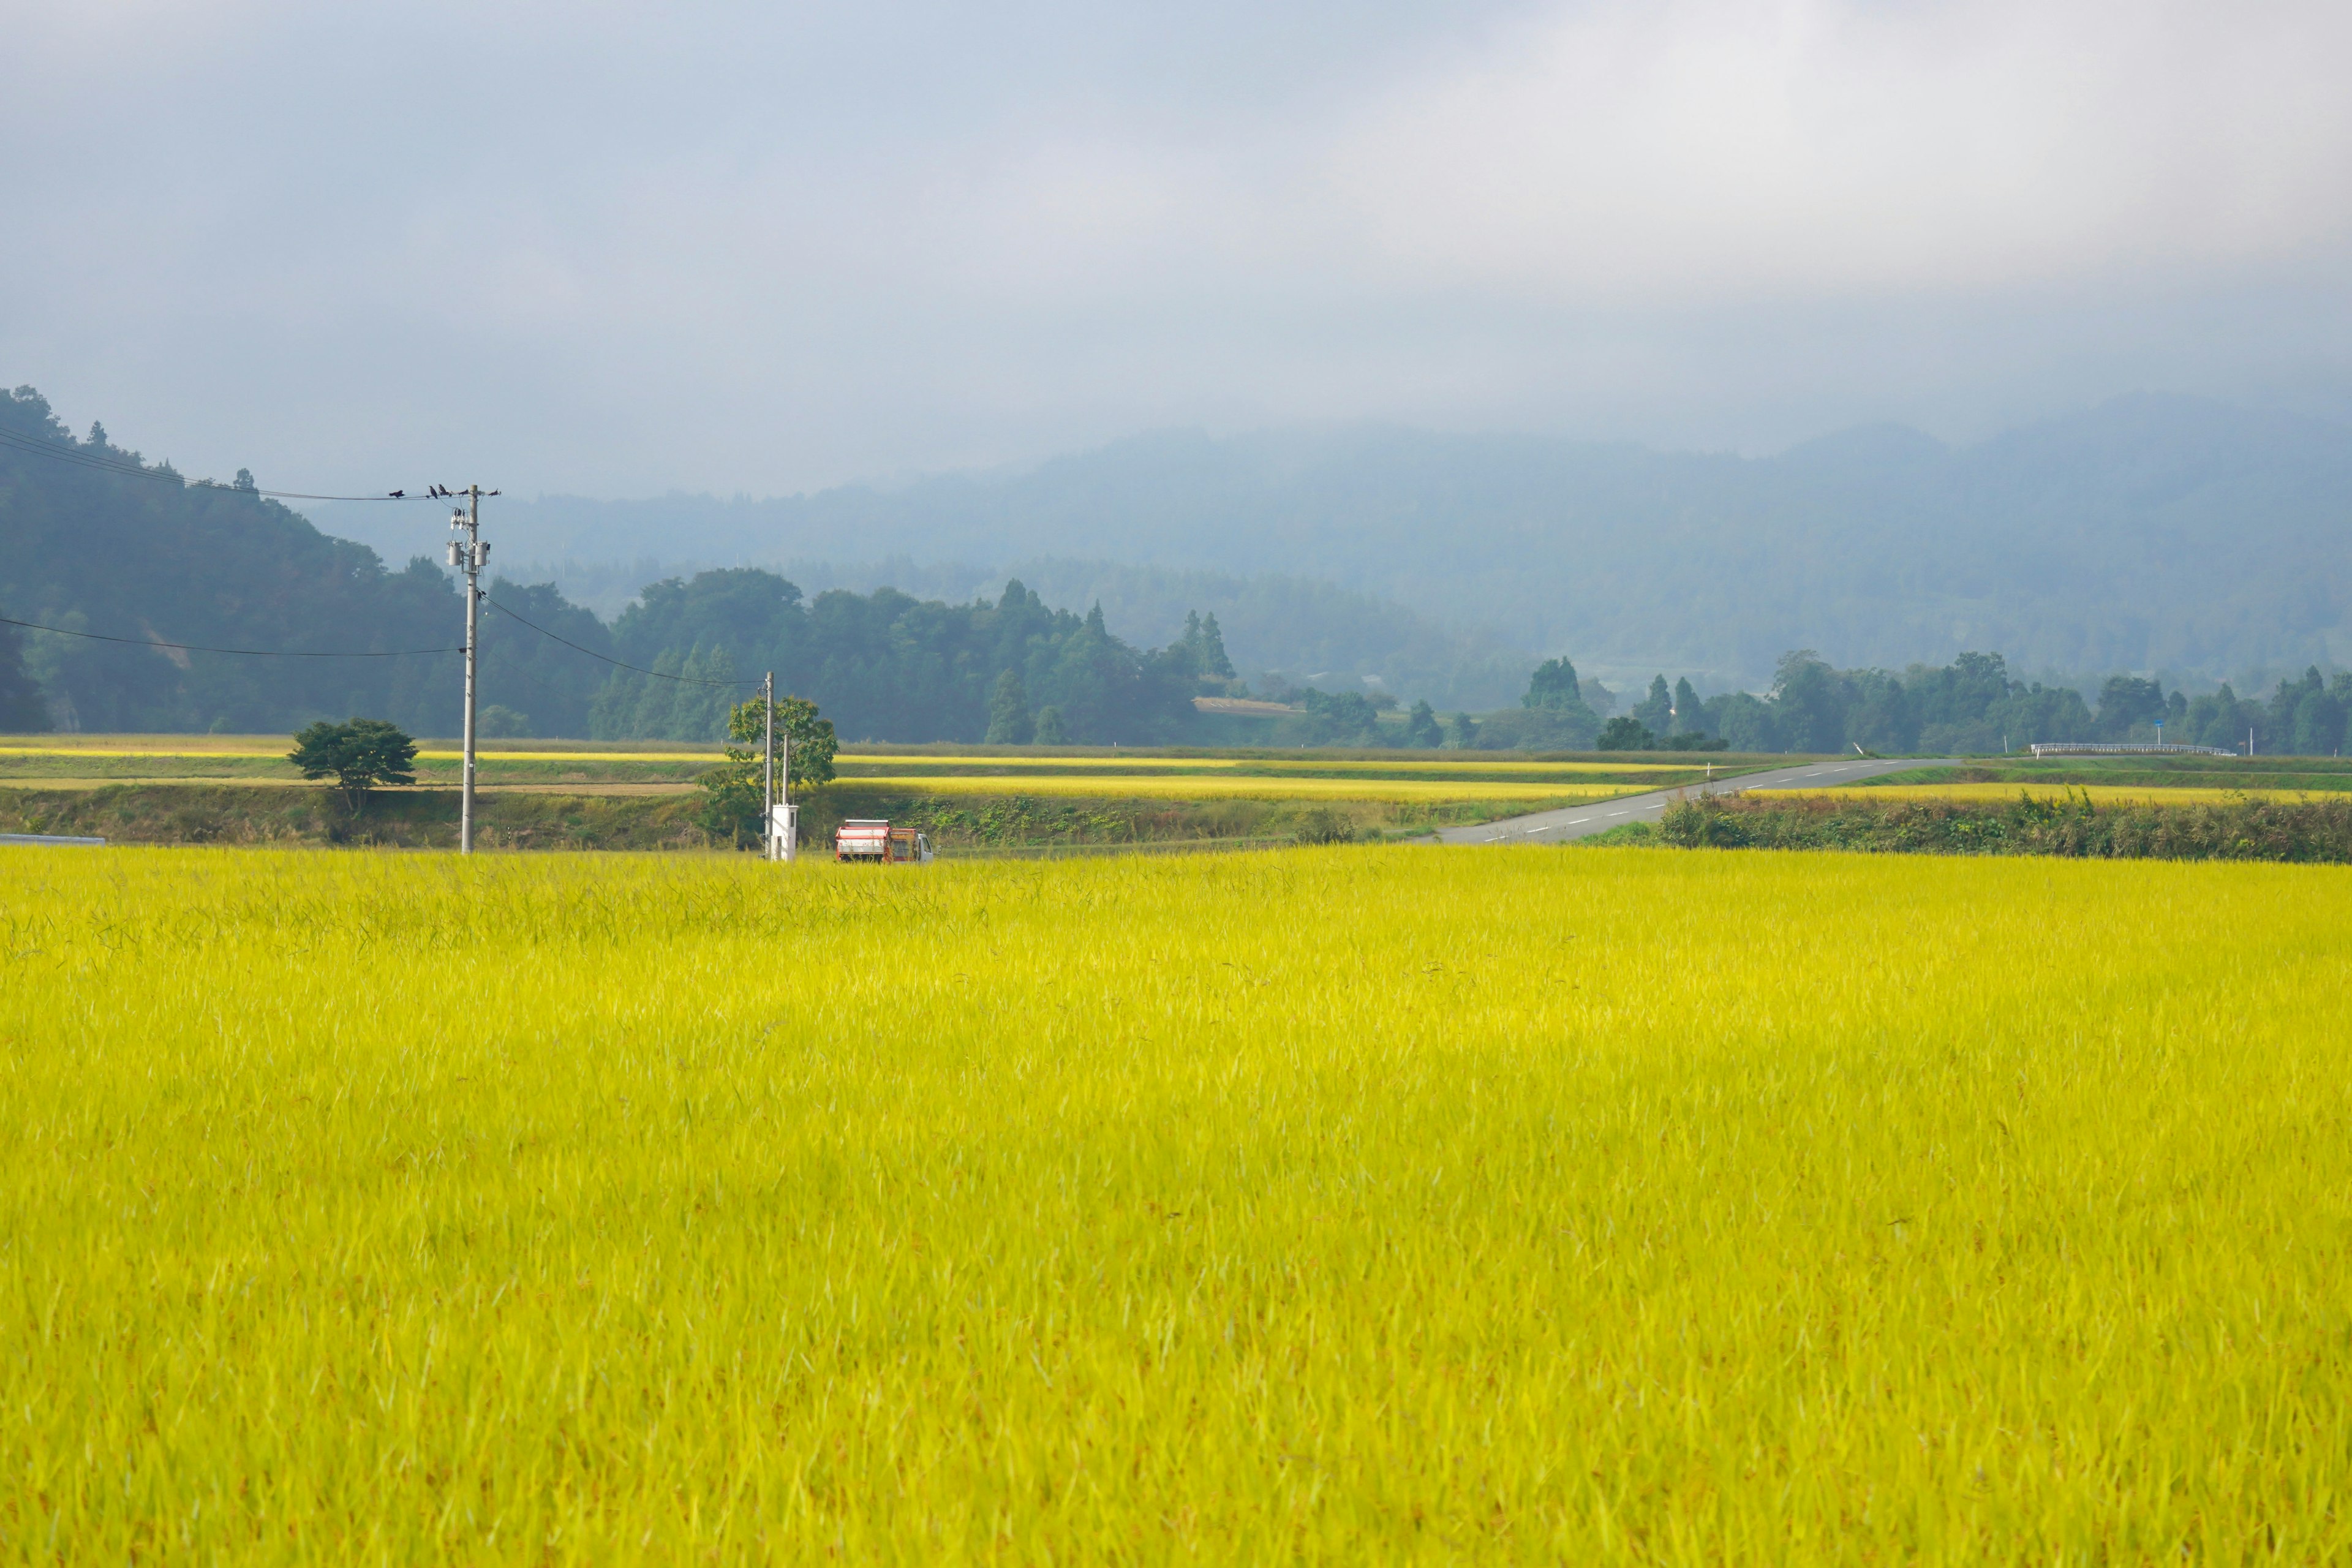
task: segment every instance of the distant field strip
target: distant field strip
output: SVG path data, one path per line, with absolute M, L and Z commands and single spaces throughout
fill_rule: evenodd
M 1863 800 L 1909 799 L 1973 801 L 2014 801 L 2022 794 L 2040 801 L 2086 796 L 2095 804 L 2147 804 L 2168 805 L 2216 804 L 2237 799 L 2291 800 L 2332 793 L 2294 789 L 2082 784 L 2064 785 L 2011 783 L 1959 783 L 1952 784 L 1757 789 L 1748 793 L 1756 797 L 1800 795 Z
M 1353 773 L 1370 777 L 1435 774 L 1540 778 L 1557 775 L 1704 775 L 1705 768 L 1684 763 L 1607 761 L 1567 762 L 1448 757 L 1425 759 L 1307 759 L 1275 757 L 1164 757 L 1144 753 L 1058 756 L 879 754 L 844 751 L 835 761 L 840 772 L 904 776 L 983 772 L 1034 773 L 1109 772 L 1129 774 L 1244 772 L 1318 774 Z M 142 736 L 124 744 L 0 745 L 0 758 L 89 758 L 284 761 L 290 747 L 174 745 Z M 483 763 L 683 763 L 710 765 L 721 759 L 718 749 L 658 751 L 485 747 L 477 753 Z M 427 746 L 416 753 L 421 762 L 455 762 L 462 759 L 462 751 Z
M 1166 775 L 1153 774 L 1088 777 L 978 775 L 971 776 L 845 776 L 839 782 L 865 789 L 934 795 L 1055 795 L 1101 798 L 1312 800 L 1350 800 L 1391 802 L 1537 800 L 1572 804 L 1649 791 L 1654 784 L 1562 780 L 1555 784 L 1531 781 Z
M 989 770 L 1047 775 L 1063 770 L 1112 771 L 1139 775 L 1156 773 L 1243 772 L 1310 775 L 1348 773 L 1371 777 L 1442 773 L 1475 776 L 1549 776 L 1682 774 L 1703 777 L 1705 767 L 1688 764 L 1607 761 L 1551 762 L 1526 759 L 1480 760 L 1455 755 L 1427 759 L 1238 757 L 1166 757 L 1149 755 L 1069 756 L 939 756 L 877 755 L 845 752 L 835 762 L 840 769 L 881 772 L 896 776 Z

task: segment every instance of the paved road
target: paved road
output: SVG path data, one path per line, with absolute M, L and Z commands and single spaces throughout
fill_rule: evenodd
M 1436 840 L 1445 844 L 1550 843 L 1583 837 L 1635 822 L 1656 822 L 1672 801 L 1688 795 L 1737 793 L 1743 790 L 1820 786 L 1854 783 L 1878 775 L 1926 767 L 1950 765 L 1950 760 L 1927 759 L 1856 760 L 1846 762 L 1827 760 L 1635 795 L 1601 802 L 1438 831 Z

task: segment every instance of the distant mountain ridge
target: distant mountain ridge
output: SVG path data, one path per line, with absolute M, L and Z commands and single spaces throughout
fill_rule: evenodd
M 1192 432 L 1153 433 L 1007 475 L 936 477 L 896 487 L 853 486 L 772 500 L 682 496 L 622 502 L 557 497 L 505 504 L 499 516 L 510 558 L 627 560 L 661 548 L 705 560 L 879 559 L 1009 563 L 1043 557 L 1323 580 L 1459 626 L 1486 627 L 1502 646 L 1571 652 L 1589 669 L 1688 671 L 1718 685 L 1760 684 L 1787 648 L 1813 646 L 1840 665 L 1897 667 L 1971 648 L 2001 648 L 2015 668 L 2086 672 L 2133 668 L 2210 677 L 2352 661 L 2352 571 L 2339 557 L 2352 513 L 2352 426 L 2172 395 L 2140 395 L 1957 448 L 1900 426 L 1850 429 L 1769 458 L 1681 453 L 1530 436 L 1456 436 L 1373 426 L 1215 437 Z

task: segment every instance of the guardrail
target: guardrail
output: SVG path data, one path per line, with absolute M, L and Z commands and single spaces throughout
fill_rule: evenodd
M 105 847 L 107 840 L 102 837 L 25 834 L 0 834 L 0 846 L 100 847 Z
M 2074 742 L 2070 743 L 2034 743 L 2030 748 L 2034 757 L 2082 754 L 2194 754 L 2237 758 L 2240 753 L 2228 749 L 2189 744 L 2120 742 Z

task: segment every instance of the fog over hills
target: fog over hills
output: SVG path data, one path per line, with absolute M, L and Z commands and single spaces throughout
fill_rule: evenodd
M 766 500 L 681 495 L 626 502 L 554 496 L 500 503 L 495 532 L 509 561 L 781 563 L 892 562 L 898 574 L 981 588 L 1020 562 L 1075 595 L 1118 582 L 1121 567 L 1252 577 L 1272 574 L 1392 601 L 1495 647 L 1567 654 L 1599 672 L 1687 671 L 1714 685 L 1761 684 L 1784 649 L 1811 646 L 1843 667 L 1942 661 L 1962 648 L 2001 649 L 2015 668 L 2060 671 L 2161 670 L 2189 678 L 2352 661 L 2352 577 L 2343 555 L 2352 519 L 2352 426 L 2189 398 L 2140 395 L 1957 448 L 1896 426 L 1850 429 L 1768 458 L 1684 453 L 1534 437 L 1454 435 L 1371 426 L 1215 437 L 1186 431 L 1146 435 L 1014 473 L 943 476 Z M 320 509 L 321 526 L 367 540 L 398 561 L 414 544 L 370 536 L 362 519 Z M 1182 613 L 1178 593 L 1162 607 L 1130 570 L 1126 594 L 1139 616 Z

